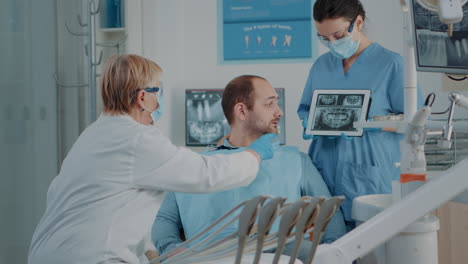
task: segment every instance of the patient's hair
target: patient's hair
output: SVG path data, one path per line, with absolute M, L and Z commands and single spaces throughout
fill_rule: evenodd
M 252 95 L 254 91 L 253 80 L 258 79 L 267 80 L 259 76 L 251 75 L 244 75 L 237 77 L 230 81 L 225 88 L 223 95 L 222 102 L 222 106 L 224 114 L 229 124 L 232 125 L 234 118 L 234 107 L 237 103 L 241 103 L 245 104 L 248 110 L 252 110 L 254 103 L 254 99 Z
M 347 20 L 351 22 L 359 15 L 361 16 L 364 21 L 366 17 L 365 12 L 362 3 L 358 0 L 317 0 L 314 5 L 313 11 L 314 21 L 321 22 L 327 19 L 345 18 Z
M 159 65 L 152 61 L 141 56 L 125 54 L 127 55 L 115 55 L 109 58 L 105 66 L 103 73 L 101 85 L 101 91 L 104 108 L 104 112 L 115 115 L 129 113 L 133 103 L 135 102 L 136 93 L 141 89 L 145 88 L 153 82 L 157 80 L 162 70 Z

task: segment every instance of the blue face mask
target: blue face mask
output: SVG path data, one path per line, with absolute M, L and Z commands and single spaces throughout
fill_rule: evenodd
M 145 110 L 149 111 L 154 123 L 159 120 L 163 113 L 163 96 L 160 95 L 158 98 L 158 102 L 159 106 L 156 110 L 152 111 L 145 107 L 142 107 L 142 111 Z M 147 93 L 155 96 L 157 95 L 150 93 L 149 93 Z
M 160 95 L 158 99 L 159 106 L 155 111 L 151 112 L 151 116 L 154 122 L 158 121 L 161 117 L 163 113 L 163 97 L 161 96 Z
M 327 47 L 328 47 L 331 53 L 336 57 L 340 59 L 347 59 L 349 58 L 357 52 L 359 46 L 360 40 L 360 39 L 356 42 L 353 40 L 351 35 L 344 38 L 336 40 L 332 42 L 327 41 L 320 39 L 321 43 Z

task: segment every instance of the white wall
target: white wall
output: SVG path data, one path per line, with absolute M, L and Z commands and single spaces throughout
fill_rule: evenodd
M 160 125 L 165 134 L 170 136 L 174 143 L 178 145 L 185 145 L 185 119 L 184 90 L 188 88 L 223 88 L 233 78 L 242 74 L 254 74 L 262 76 L 268 79 L 274 87 L 286 87 L 286 144 L 299 146 L 301 150 L 306 151 L 309 142 L 303 141 L 301 137 L 302 129 L 295 113 L 307 76 L 311 63 L 252 64 L 238 65 L 218 65 L 218 57 L 217 0 L 142 0 L 143 48 L 142 54 L 155 61 L 161 65 L 165 71 L 163 79 L 168 94 L 165 112 Z M 365 29 L 370 39 L 378 42 L 384 46 L 401 54 L 403 53 L 403 17 L 398 0 L 362 0 L 367 13 L 368 18 Z M 442 83 L 440 74 L 419 73 L 418 77 L 425 96 L 430 91 L 439 91 Z M 447 99 L 440 99 L 440 110 L 446 107 Z M 320 46 L 319 53 L 323 53 L 326 49 Z M 447 98 L 444 93 L 440 98 Z

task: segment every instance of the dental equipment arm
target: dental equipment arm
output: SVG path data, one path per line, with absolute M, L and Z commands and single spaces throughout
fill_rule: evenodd
M 320 208 L 320 204 L 322 204 L 323 200 L 322 198 L 314 197 L 309 200 L 308 205 L 304 208 L 300 217 L 296 225 L 295 236 L 294 248 L 290 258 L 289 264 L 293 264 L 299 253 L 303 240 L 304 236 L 306 233 L 309 227 L 313 225 L 319 213 Z
M 403 157 L 401 163 L 400 183 L 407 183 L 413 181 L 426 181 L 426 162 L 424 150 L 424 146 L 426 137 L 425 124 L 431 112 L 430 106 L 423 106 L 414 116 L 413 120 L 408 125 L 405 148 L 402 149 L 403 153 Z
M 449 94 L 449 99 L 451 102 L 451 104 L 449 108 L 449 114 L 447 124 L 444 126 L 443 131 L 443 137 L 437 141 L 439 147 L 443 149 L 450 149 L 451 147 L 451 139 L 453 131 L 453 124 L 454 106 L 457 105 L 464 108 L 468 110 L 468 98 L 458 93 L 454 92 L 453 92 Z
M 287 198 L 281 197 L 276 197 L 271 200 L 266 206 L 264 206 L 260 212 L 258 223 L 257 242 L 256 247 L 256 251 L 254 260 L 253 264 L 257 264 L 260 262 L 260 258 L 262 253 L 263 247 L 265 240 L 265 238 L 269 233 L 273 224 L 278 216 L 279 216 L 279 212 L 281 208 L 284 204 Z
M 175 248 L 174 248 L 163 254 L 158 257 L 150 262 L 151 264 L 158 263 L 163 260 L 179 252 L 179 249 L 189 245 L 191 243 L 197 239 L 201 237 L 222 222 L 223 220 L 228 219 L 240 208 L 245 205 L 248 201 L 244 201 L 232 209 L 224 215 L 219 219 L 202 231 L 197 235 L 190 239 L 182 243 L 179 247 Z M 228 222 L 228 224 L 232 222 L 238 218 L 232 217 L 235 218 Z M 180 253 L 176 255 L 180 255 L 183 253 Z
M 450 25 L 457 23 L 459 23 L 463 18 L 463 9 L 460 0 L 439 0 L 439 7 L 438 5 L 439 13 L 439 19 L 442 23 Z
M 353 260 L 365 255 L 397 234 L 407 226 L 426 214 L 437 208 L 442 204 L 450 200 L 468 188 L 468 178 L 466 174 L 468 170 L 468 159 L 465 159 L 453 167 L 446 171 L 444 175 L 429 182 L 419 188 L 388 208 L 350 232 L 330 245 L 324 245 L 318 248 L 316 256 L 314 260 L 314 264 L 351 264 Z
M 400 4 L 402 8 L 404 20 L 404 49 L 405 69 L 404 92 L 404 104 L 405 122 L 410 123 L 416 121 L 413 117 L 416 113 L 417 101 L 416 88 L 417 80 L 414 43 L 411 36 L 414 29 L 410 21 L 411 17 L 408 7 L 408 0 L 400 0 Z M 400 182 L 405 183 L 416 181 L 425 181 L 426 176 L 425 169 L 424 145 L 416 146 L 415 144 L 423 144 L 426 136 L 422 134 L 422 130 L 417 128 L 417 124 L 414 123 L 408 126 L 413 134 L 408 139 L 401 142 L 401 148 L 402 156 Z M 443 23 L 452 23 L 463 18 L 463 12 L 462 7 L 468 0 L 439 0 L 435 1 L 421 0 L 416 0 L 422 7 L 428 10 L 439 13 L 439 17 Z M 451 124 L 449 124 L 445 130 L 446 133 L 445 140 L 441 140 L 439 144 L 445 147 L 450 147 Z M 402 196 L 406 195 L 411 189 L 407 183 L 402 186 Z M 460 100 L 462 105 L 467 102 L 464 100 Z M 417 136 L 419 142 L 415 142 Z M 412 183 L 410 187 L 415 187 Z
M 453 24 L 461 22 L 464 14 L 463 10 L 463 6 L 468 1 L 464 0 L 417 0 L 418 3 L 424 8 L 430 11 L 437 13 L 439 18 L 440 22 L 448 25 L 448 33 L 450 37 L 452 37 L 453 29 Z M 406 0 L 400 0 L 401 2 Z
M 468 97 L 465 96 L 455 92 L 451 92 L 453 93 L 450 93 L 449 98 L 451 101 L 455 102 L 455 104 L 468 110 Z
M 292 231 L 300 217 L 304 208 L 306 207 L 308 203 L 301 199 L 299 199 L 286 208 L 285 212 L 281 218 L 278 234 L 278 242 L 273 263 L 278 263 L 288 239 L 292 235 Z

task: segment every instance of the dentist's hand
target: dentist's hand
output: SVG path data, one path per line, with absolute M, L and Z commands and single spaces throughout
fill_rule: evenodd
M 309 113 L 310 109 L 310 105 L 306 105 L 302 104 L 299 106 L 298 115 L 299 119 L 302 120 L 302 124 L 303 128 L 307 128 L 308 122 Z
M 308 116 L 305 116 L 302 120 L 302 126 L 305 130 L 307 128 L 308 124 Z
M 260 156 L 261 160 L 265 160 L 270 159 L 273 157 L 273 144 L 272 140 L 278 135 L 276 134 L 267 134 L 263 135 L 251 144 L 248 148 L 249 150 L 253 150 L 255 152 Z
M 300 114 L 300 117 L 302 117 L 301 121 L 302 121 L 303 132 L 302 136 L 304 140 L 307 140 L 314 139 L 315 136 L 310 134 L 306 134 L 308 123 L 308 111 L 307 113 L 303 112 L 305 113 Z

